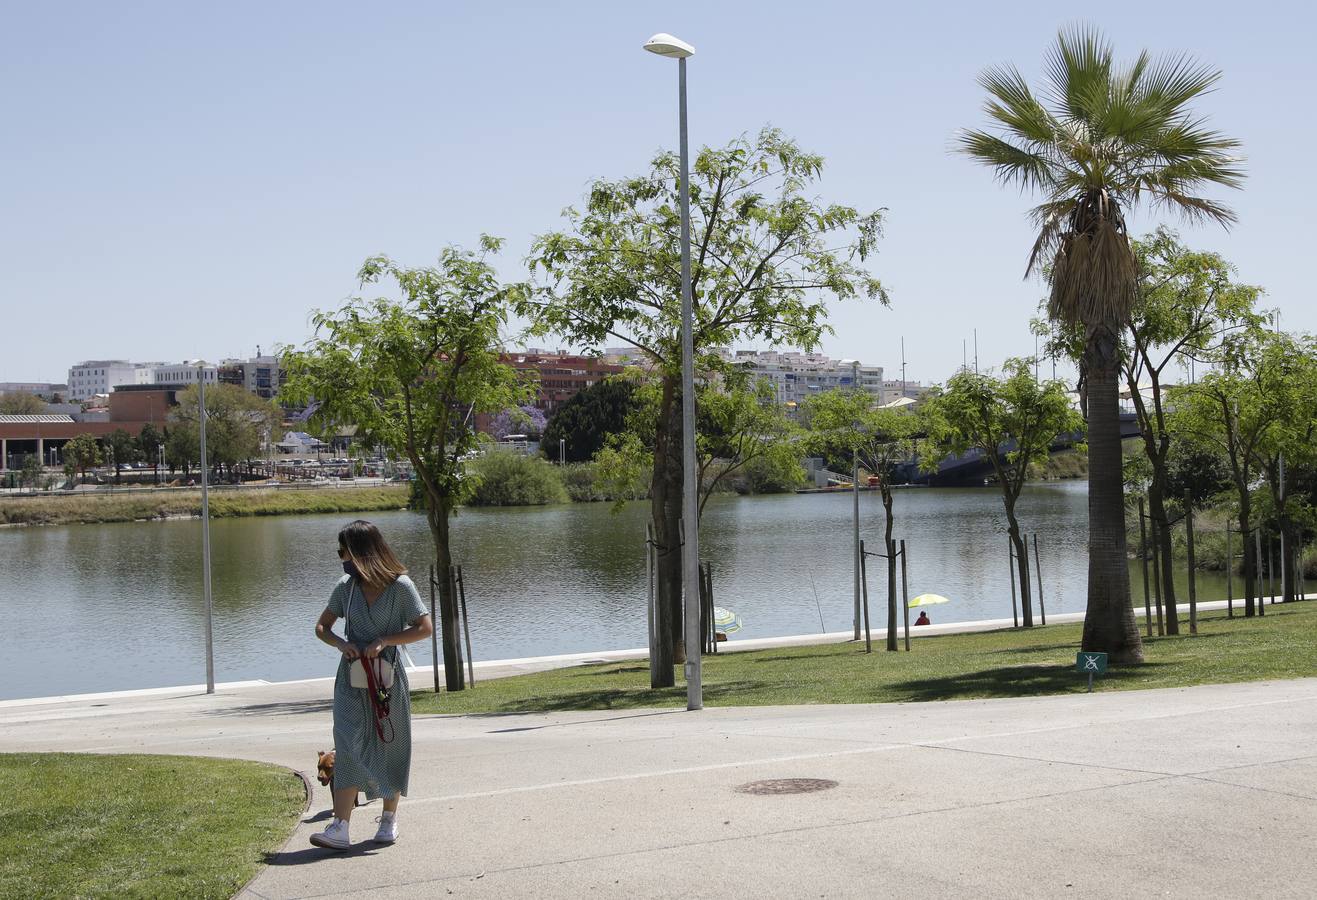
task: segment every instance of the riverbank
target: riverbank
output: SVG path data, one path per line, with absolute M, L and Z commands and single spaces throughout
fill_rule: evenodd
M 201 513 L 201 491 L 164 489 L 120 494 L 78 493 L 36 497 L 0 498 L 0 525 L 57 525 L 110 523 L 196 517 Z M 407 508 L 409 488 L 406 484 L 372 487 L 332 487 L 289 490 L 253 488 L 212 492 L 209 501 L 211 516 L 215 518 L 380 511 Z
M 885 653 L 882 638 L 875 635 L 873 654 L 853 642 L 723 653 L 703 658 L 704 700 L 708 706 L 734 706 L 908 702 L 1015 697 L 1084 691 L 1088 683 L 1075 672 L 1075 657 L 1082 631 L 1082 616 L 1067 614 L 1068 622 L 1025 630 L 974 631 L 925 636 L 916 629 L 912 652 Z M 1131 690 L 1317 676 L 1317 661 L 1311 655 L 1311 636 L 1317 628 L 1317 603 L 1269 604 L 1263 618 L 1229 618 L 1219 602 L 1199 614 L 1199 633 L 1162 637 L 1144 638 L 1145 664 L 1112 669 L 1093 690 Z M 649 689 L 648 662 L 639 658 L 539 672 L 479 683 L 477 689 L 454 693 L 413 692 L 413 711 L 462 714 L 660 708 L 684 703 L 686 689 L 677 670 L 677 687 Z

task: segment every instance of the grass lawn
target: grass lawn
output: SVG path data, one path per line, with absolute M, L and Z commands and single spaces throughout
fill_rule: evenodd
M 720 654 L 704 657 L 704 699 L 709 706 L 900 702 L 1026 696 L 1084 691 L 1088 683 L 1073 669 L 1082 627 L 1076 624 L 919 638 L 912 641 L 912 652 L 888 653 L 876 641 L 872 655 L 863 653 L 863 644 L 836 644 Z M 1125 690 L 1317 676 L 1317 602 L 1268 606 L 1264 617 L 1228 619 L 1224 612 L 1200 616 L 1198 636 L 1189 637 L 1187 616 L 1179 637 L 1144 638 L 1145 664 L 1112 670 L 1095 682 L 1095 691 Z M 669 707 L 685 705 L 685 689 L 679 667 L 676 688 L 650 690 L 647 660 L 576 667 L 478 683 L 475 689 L 453 694 L 413 693 L 413 711 L 432 713 L 476 713 Z
M 143 897 L 230 898 L 256 873 L 267 852 L 277 851 L 294 828 L 307 800 L 302 780 L 284 768 L 244 761 L 163 755 L 0 754 L 0 797 L 4 797 L 0 826 L 0 897 Z

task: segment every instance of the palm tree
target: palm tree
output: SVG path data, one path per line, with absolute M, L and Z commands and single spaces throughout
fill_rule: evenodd
M 994 131 L 967 130 L 959 137 L 959 151 L 993 168 L 999 182 L 1041 195 L 1043 201 L 1030 212 L 1038 231 L 1025 274 L 1043 271 L 1049 284 L 1048 316 L 1082 331 L 1081 386 L 1089 428 L 1089 575 L 1083 649 L 1109 652 L 1112 662 L 1141 662 L 1142 646 L 1130 604 L 1117 391 L 1121 370 L 1119 337 L 1135 297 L 1137 268 L 1124 217 L 1142 202 L 1172 210 L 1192 222 L 1214 221 L 1226 227 L 1236 219 L 1231 209 L 1197 195 L 1207 185 L 1239 186 L 1243 178 L 1235 141 L 1207 128 L 1187 105 L 1210 89 L 1221 75 L 1183 55 L 1153 61 L 1145 51 L 1129 66 L 1116 68 L 1111 47 L 1097 30 L 1083 26 L 1060 32 L 1047 57 L 1044 88 L 1036 95 L 1016 68 L 1008 66 L 986 69 L 979 78 Z

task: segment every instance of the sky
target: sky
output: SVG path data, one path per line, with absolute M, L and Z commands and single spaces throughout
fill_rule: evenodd
M 867 266 L 891 290 L 891 308 L 856 302 L 833 304 L 822 351 L 899 371 L 904 337 L 908 378 L 939 383 L 953 373 L 976 337 L 983 368 L 1034 352 L 1028 324 L 1044 288 L 1022 278 L 1033 236 L 1025 216 L 1031 198 L 995 184 L 989 171 L 950 151 L 958 129 L 986 124 L 976 75 L 988 65 L 1010 62 L 1035 83 L 1058 28 L 1085 21 L 1104 30 L 1122 59 L 1139 52 L 1186 52 L 1224 72 L 1219 88 L 1195 106 L 1213 126 L 1243 141 L 1248 178 L 1243 190 L 1212 192 L 1240 215 L 1234 229 L 1176 227 L 1190 245 L 1224 254 L 1291 330 L 1317 331 L 1308 279 L 1313 191 L 1307 157 L 1317 142 L 1310 40 L 1317 14 L 1301 4 L 1133 3 L 890 4 L 817 2 L 381 3 L 36 3 L 0 0 L 0 381 L 64 381 L 70 365 L 91 357 L 170 361 L 240 357 L 307 340 L 312 310 L 335 308 L 358 290 L 354 275 L 365 257 L 384 252 L 406 265 L 429 265 L 444 245 L 474 246 L 482 232 L 508 239 L 497 266 L 507 280 L 526 278 L 524 258 L 534 236 L 561 226 L 561 209 L 581 201 L 592 179 L 643 173 L 656 150 L 676 145 L 676 64 L 641 51 L 651 33 L 669 31 L 697 47 L 688 67 L 691 145 L 719 145 L 771 123 L 826 160 L 819 197 L 865 209 L 886 208 L 885 235 Z M 1132 225 L 1139 234 L 1164 220 L 1139 214 Z

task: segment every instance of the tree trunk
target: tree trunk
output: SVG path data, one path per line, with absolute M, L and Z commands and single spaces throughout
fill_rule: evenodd
M 438 580 L 439 602 L 438 614 L 441 639 L 446 690 L 451 692 L 464 690 L 464 675 L 460 659 L 460 633 L 457 602 L 452 581 L 448 576 L 452 563 L 450 544 L 449 510 L 443 502 L 433 497 L 428 497 L 426 513 L 434 545 L 436 565 L 435 574 Z
M 1282 602 L 1291 602 L 1297 598 L 1294 567 L 1290 548 L 1294 546 L 1295 534 L 1292 518 L 1288 512 L 1287 492 L 1282 489 L 1282 478 L 1283 460 L 1277 464 L 1268 467 L 1267 477 L 1276 508 L 1277 527 L 1280 543 L 1280 574 Z M 1273 564 L 1274 554 L 1267 552 L 1269 569 Z
M 1033 627 L 1031 599 L 1031 586 L 1027 547 L 1023 538 L 1015 512 L 1016 496 L 1012 496 L 1012 488 L 1003 472 L 1001 476 L 1001 484 L 1003 491 L 1004 506 L 1008 521 L 1008 535 L 1015 552 L 1023 618 L 1023 627 Z
M 1246 485 L 1238 488 L 1240 504 L 1238 518 L 1239 531 L 1243 547 L 1242 564 L 1243 568 L 1242 572 L 1244 584 L 1245 617 L 1251 617 L 1256 615 L 1254 574 L 1256 569 L 1255 541 L 1251 533 L 1251 497 Z
M 1033 621 L 1030 588 L 1031 584 L 1026 547 L 1015 516 L 1013 506 L 1008 504 L 1006 509 L 1008 520 L 1008 533 L 1011 543 L 1015 550 L 1017 570 L 1021 596 L 1021 610 L 1024 627 L 1033 627 Z
M 888 603 L 886 651 L 898 651 L 898 634 L 896 596 L 896 579 L 897 563 L 895 555 L 896 548 L 892 537 L 894 525 L 892 506 L 893 500 L 888 479 L 889 473 L 884 475 L 879 485 L 885 514 L 885 552 L 887 556 L 888 588 Z
M 1282 513 L 1279 519 L 1279 526 L 1281 537 L 1281 574 L 1283 602 L 1292 602 L 1298 599 L 1296 574 L 1295 567 L 1294 549 L 1297 545 L 1297 532 L 1288 513 Z
M 676 376 L 665 375 L 662 380 L 662 392 L 656 434 L 651 492 L 651 518 L 653 523 L 656 555 L 655 592 L 657 662 L 651 688 L 675 686 L 675 651 L 682 634 L 682 572 L 681 527 L 682 512 L 681 401 Z
M 1160 572 L 1161 593 L 1165 619 L 1165 630 L 1167 635 L 1179 635 L 1177 610 L 1175 598 L 1172 537 L 1165 506 L 1165 481 L 1160 478 L 1154 465 L 1154 474 L 1148 488 L 1149 512 L 1153 522 L 1152 537 L 1156 551 L 1162 561 Z
M 1119 358 L 1115 327 L 1090 326 L 1082 362 L 1087 391 L 1089 454 L 1089 559 L 1087 604 L 1082 641 L 1082 650 L 1107 653 L 1114 664 L 1143 662 L 1142 644 L 1131 606 L 1123 497 L 1123 473 L 1118 400 Z

